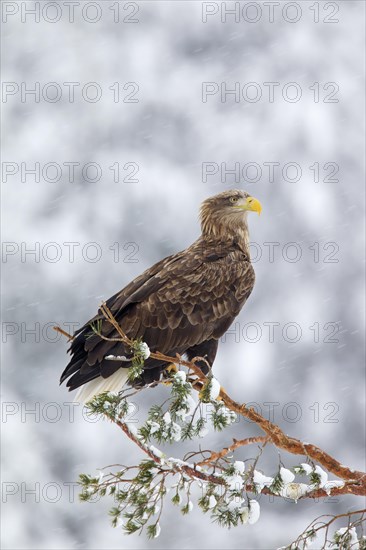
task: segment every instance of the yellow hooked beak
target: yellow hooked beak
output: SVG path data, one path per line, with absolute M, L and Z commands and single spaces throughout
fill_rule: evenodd
M 259 216 L 262 210 L 262 206 L 261 204 L 256 198 L 252 197 L 248 197 L 243 205 L 238 205 L 238 209 L 239 208 L 245 211 L 252 211 L 257 212 Z

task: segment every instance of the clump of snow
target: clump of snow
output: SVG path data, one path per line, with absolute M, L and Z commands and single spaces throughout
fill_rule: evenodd
M 150 420 L 149 419 L 146 423 L 146 424 L 149 428 L 149 432 L 151 436 L 152 435 L 160 430 L 160 426 L 157 422 Z
M 328 474 L 318 465 L 316 465 L 314 471 L 319 475 L 320 479 L 319 487 L 322 488 L 324 487 L 328 480 Z
M 170 423 L 171 425 L 171 416 L 169 411 L 168 411 L 163 415 L 163 419 L 165 423 L 169 425 Z
M 171 425 L 171 435 L 173 440 L 177 442 L 181 440 L 181 432 L 182 430 L 180 425 L 174 422 Z
M 164 453 L 160 450 L 152 445 L 150 445 L 149 449 L 157 458 L 162 459 L 165 457 Z
M 210 380 L 210 384 L 209 389 L 210 389 L 209 393 L 209 397 L 211 401 L 212 401 L 216 400 L 220 393 L 221 387 L 221 386 L 217 379 L 213 378 Z
M 151 353 L 150 350 L 149 346 L 145 342 L 141 342 L 138 347 L 138 350 L 142 356 L 144 360 L 148 359 L 149 358 Z
M 299 498 L 305 495 L 311 491 L 312 487 L 306 484 L 302 483 L 296 483 L 292 482 L 285 485 L 281 490 L 279 494 L 285 498 L 293 499 L 296 503 Z
M 134 414 L 136 411 L 136 405 L 133 403 L 128 403 L 127 407 L 126 416 L 128 417 L 134 415 Z
M 308 475 L 312 473 L 313 471 L 313 467 L 310 465 L 306 463 L 301 463 L 301 466 L 306 473 Z
M 264 487 L 268 487 L 273 483 L 274 479 L 272 477 L 268 477 L 259 471 L 255 470 L 254 470 L 253 481 L 256 487 L 256 489 L 259 493 Z
M 168 466 L 172 466 L 173 467 L 177 466 L 179 467 L 184 466 L 188 466 L 188 463 L 180 459 L 173 457 L 169 457 L 166 462 Z M 173 484 L 172 487 L 178 486 L 178 484 Z
M 251 499 L 253 500 L 249 500 L 249 504 L 248 523 L 251 524 L 255 524 L 258 520 L 260 516 L 260 506 L 258 502 L 258 501 Z
M 242 475 L 244 473 L 245 469 L 245 463 L 241 461 L 235 461 L 233 465 L 234 465 L 234 468 L 237 473 Z
M 242 505 L 244 501 L 244 499 L 240 497 L 236 496 L 230 500 L 230 501 L 227 507 L 229 511 L 232 511 L 243 508 L 242 507 Z
M 178 371 L 174 376 L 175 381 L 182 384 L 186 382 L 186 373 L 183 371 Z
M 281 467 L 280 470 L 280 475 L 282 480 L 285 485 L 294 481 L 295 477 L 294 473 L 287 469 L 283 467 Z
M 241 517 L 242 521 L 244 524 L 248 523 L 249 512 L 249 508 L 246 506 L 241 509 Z
M 244 482 L 244 481 L 243 477 L 239 474 L 237 473 L 232 474 L 234 475 L 225 475 L 223 476 L 228 487 L 231 491 L 239 491 L 243 488 Z
M 203 438 L 204 437 L 209 433 L 209 429 L 205 426 L 207 425 L 203 425 L 200 429 L 198 435 L 199 438 Z
M 187 397 L 182 400 L 182 407 L 176 411 L 175 412 L 176 416 L 184 421 L 186 417 L 192 415 L 197 405 L 193 398 L 189 395 Z
M 217 503 L 217 501 L 214 495 L 210 495 L 209 499 L 208 508 L 211 509 L 215 507 Z
M 161 532 L 161 528 L 159 522 L 156 525 L 155 533 L 154 538 L 160 537 L 159 536 Z
M 229 425 L 235 422 L 237 418 L 237 414 L 229 409 L 222 403 L 220 403 L 218 408 L 217 409 L 217 414 L 223 417 L 226 421 L 228 425 Z
M 324 484 L 323 488 L 329 496 L 333 488 L 340 488 L 344 486 L 345 484 L 346 483 L 342 480 L 329 480 Z

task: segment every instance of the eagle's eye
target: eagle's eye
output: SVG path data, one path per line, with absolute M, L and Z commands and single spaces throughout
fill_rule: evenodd
M 230 197 L 230 202 L 232 203 L 236 203 L 238 201 L 238 197 L 232 196 L 234 197 Z

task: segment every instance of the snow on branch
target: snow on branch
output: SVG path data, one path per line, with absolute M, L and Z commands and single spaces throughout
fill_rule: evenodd
M 200 490 L 198 505 L 204 513 L 209 513 L 214 521 L 227 528 L 243 524 L 251 525 L 260 519 L 260 507 L 255 495 L 264 494 L 296 501 L 348 494 L 366 496 L 366 473 L 351 469 L 317 446 L 286 435 L 280 427 L 262 416 L 255 410 L 231 398 L 210 373 L 206 377 L 196 363 L 204 358 L 197 357 L 190 361 L 183 360 L 181 356 L 170 357 L 158 352 L 152 352 L 144 342 L 129 340 L 104 302 L 100 309 L 105 318 L 113 325 L 118 336 L 110 340 L 123 342 L 130 349 L 132 360 L 130 381 L 136 380 L 143 370 L 144 361 L 149 357 L 180 366 L 178 372 L 165 372 L 163 384 L 168 384 L 171 396 L 161 405 L 155 405 L 149 410 L 146 420 L 138 430 L 127 422 L 129 407 L 128 397 L 142 389 L 126 395 L 126 390 L 118 394 L 105 393 L 97 396 L 87 405 L 90 412 L 103 415 L 118 426 L 125 434 L 148 457 L 137 466 L 120 466 L 118 470 L 101 477 L 95 477 L 82 474 L 80 478 L 82 500 L 89 500 L 95 495 L 112 495 L 116 503 L 111 512 L 113 526 L 121 526 L 129 534 L 146 530 L 148 536 L 154 538 L 160 534 L 160 521 L 164 502 L 169 492 L 173 494 L 171 501 L 180 508 L 183 514 L 189 514 L 193 508 L 192 492 L 194 487 Z M 314 522 L 287 549 L 303 548 L 324 528 L 326 541 L 332 540 L 329 548 L 366 548 L 365 540 L 358 537 L 366 512 L 362 510 L 333 516 L 328 522 Z M 263 432 L 257 436 L 235 439 L 223 449 L 193 451 L 182 458 L 169 457 L 158 448 L 160 444 L 168 445 L 182 441 L 202 439 L 210 427 L 219 432 L 234 423 L 239 415 L 250 420 Z M 266 475 L 257 467 L 262 454 L 270 444 L 279 450 L 302 457 L 298 465 L 290 469 L 280 462 L 274 475 Z M 233 453 L 241 448 L 255 449 L 256 454 L 244 461 L 233 460 Z M 328 539 L 329 529 L 339 518 L 348 518 L 348 527 L 338 529 L 332 539 Z M 338 479 L 328 480 L 329 474 L 335 475 Z M 207 416 L 204 409 L 208 405 L 211 409 Z M 194 397 L 194 391 L 198 392 L 198 402 Z M 339 544 L 351 540 L 349 546 Z M 350 518 L 355 514 L 360 516 L 354 520 Z M 99 332 L 101 338 L 109 340 Z

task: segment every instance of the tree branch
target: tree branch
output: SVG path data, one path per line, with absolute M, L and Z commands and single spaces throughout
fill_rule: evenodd
M 286 435 L 280 427 L 266 419 L 255 410 L 237 402 L 228 395 L 221 386 L 219 397 L 228 409 L 254 422 L 267 435 L 239 440 L 234 440 L 233 444 L 217 452 L 212 451 L 210 457 L 193 465 L 182 464 L 180 467 L 190 476 L 218 483 L 218 478 L 199 470 L 201 466 L 209 466 L 241 446 L 256 443 L 265 443 L 270 442 L 278 448 L 292 454 L 305 456 L 312 460 L 317 462 L 327 470 L 341 479 L 350 482 L 341 487 L 334 488 L 331 494 L 347 494 L 366 495 L 366 472 L 356 471 L 342 464 L 336 459 L 320 448 L 310 443 L 304 443 L 298 439 Z M 189 369 L 196 378 L 191 383 L 196 390 L 200 390 L 210 380 L 195 363 L 205 358 L 196 358 L 192 361 L 185 361 L 179 356 L 171 357 L 158 352 L 150 351 L 150 357 L 168 363 L 166 364 L 176 363 Z M 134 343 L 124 332 L 105 303 L 103 302 L 100 307 L 100 311 L 109 322 L 113 325 L 119 336 L 121 341 L 128 345 L 133 349 Z M 128 437 L 156 462 L 162 464 L 160 460 L 149 447 L 145 446 L 131 431 L 125 423 L 120 421 L 115 421 Z M 326 497 L 327 493 L 322 488 L 305 495 L 309 498 Z M 60 332 L 72 339 L 70 335 L 55 327 Z M 262 492 L 272 494 L 265 487 Z M 110 340 L 116 341 L 116 337 Z
M 278 448 L 286 451 L 292 454 L 305 456 L 317 462 L 326 469 L 333 474 L 344 480 L 360 480 L 361 484 L 357 489 L 363 492 L 360 494 L 366 495 L 366 473 L 361 471 L 355 471 L 344 465 L 320 448 L 310 443 L 304 443 L 297 439 L 286 435 L 280 427 L 261 416 L 254 408 L 249 408 L 244 404 L 240 404 L 232 399 L 221 386 L 219 396 L 227 408 L 242 416 L 251 420 L 258 425 L 260 429 L 265 432 L 267 436 L 266 440 L 271 442 Z M 185 361 L 180 356 L 174 357 L 167 356 L 158 352 L 151 352 L 151 357 L 169 363 L 174 363 L 178 361 L 180 365 L 187 367 L 203 383 L 208 382 L 208 378 L 203 373 L 199 367 L 192 361 Z M 124 342 L 133 346 L 133 342 L 126 336 L 107 306 L 104 302 L 101 306 L 101 310 L 103 314 L 113 325 Z M 201 358 L 194 358 L 197 361 Z
M 269 440 L 265 437 L 252 437 L 241 440 L 235 440 L 232 446 L 223 449 L 219 453 L 212 452 L 209 458 L 200 462 L 191 464 L 180 460 L 176 460 L 168 465 L 169 469 L 172 473 L 184 473 L 193 480 L 197 479 L 217 485 L 225 485 L 225 480 L 202 469 L 203 466 L 212 466 L 212 463 L 221 458 L 233 450 L 242 446 L 258 442 L 265 443 Z M 144 444 L 125 422 L 116 419 L 112 420 L 127 436 L 136 445 L 159 466 L 162 470 L 167 467 L 167 461 L 162 453 L 157 453 L 158 450 L 153 447 Z M 364 487 L 360 481 L 352 481 L 346 482 L 343 487 L 333 487 L 331 491 L 332 496 L 351 494 L 361 496 L 365 494 Z M 312 499 L 325 498 L 329 496 L 329 492 L 324 489 L 316 489 L 298 498 L 308 498 Z M 269 496 L 280 497 L 284 496 L 270 490 L 268 487 L 263 487 L 261 493 Z M 247 492 L 257 492 L 255 487 L 252 484 L 248 483 L 245 488 Z

